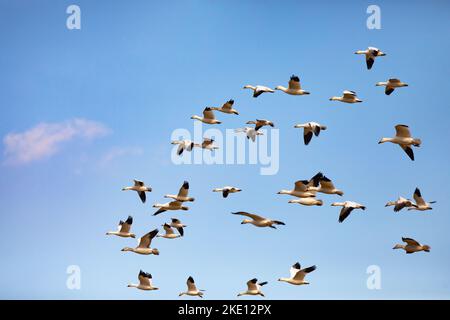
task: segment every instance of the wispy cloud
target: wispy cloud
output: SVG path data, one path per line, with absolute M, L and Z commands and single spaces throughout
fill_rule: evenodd
M 109 163 L 117 158 L 127 156 L 135 156 L 142 155 L 144 151 L 142 148 L 138 147 L 114 147 L 104 154 L 100 161 L 100 165 L 105 165 Z
M 19 133 L 10 133 L 5 136 L 3 140 L 4 146 L 4 154 L 5 158 L 4 163 L 10 165 L 17 165 L 26 164 L 38 160 L 50 157 L 58 152 L 62 144 L 77 138 L 89 140 L 104 136 L 111 131 L 106 126 L 98 122 L 80 118 L 75 118 L 63 122 L 53 123 L 41 123 L 30 129 Z

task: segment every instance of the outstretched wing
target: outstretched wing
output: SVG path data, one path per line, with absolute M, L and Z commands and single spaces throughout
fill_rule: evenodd
M 312 266 L 308 267 L 301 270 L 297 272 L 295 276 L 294 275 L 294 280 L 300 280 L 300 281 L 304 279 L 306 275 L 307 274 L 317 269 L 315 265 Z
M 355 208 L 351 207 L 343 207 L 340 212 L 339 219 L 339 223 L 342 223 L 350 214 L 353 210 Z
M 190 276 L 187 280 L 187 285 L 188 291 L 195 291 L 193 292 L 197 291 L 197 290 L 194 279 Z
M 258 290 L 257 279 L 255 278 L 252 279 L 247 282 L 248 291 L 254 291 Z
M 231 214 L 246 216 L 256 221 L 264 220 L 264 218 L 258 215 L 245 212 L 234 212 Z
M 130 216 L 128 216 L 127 220 L 125 222 L 121 221 L 119 223 L 119 232 L 124 233 L 129 233 L 131 226 L 133 222 L 133 218 Z
M 149 248 L 152 240 L 158 233 L 159 231 L 158 229 L 154 229 L 140 238 L 138 248 Z
M 143 191 L 138 191 L 138 194 L 143 204 L 144 203 L 146 202 L 146 193 Z
M 188 195 L 189 187 L 189 183 L 186 181 L 185 180 L 178 193 L 179 198 L 180 197 L 187 197 Z
M 402 125 L 400 124 L 395 126 L 396 134 L 397 137 L 411 137 L 410 130 L 409 132 L 409 127 L 406 125 Z
M 405 152 L 412 161 L 414 161 L 414 153 L 411 147 L 409 146 L 400 145 L 400 146 Z
M 309 182 L 310 181 L 304 180 L 300 180 L 295 182 L 295 189 L 293 190 L 300 192 L 306 192 L 307 190 L 307 186 Z
M 230 100 L 223 104 L 222 109 L 227 110 L 231 110 L 234 103 L 234 101 L 235 100 L 231 99 Z
M 301 270 L 301 266 L 299 262 L 297 262 L 292 266 L 291 266 L 290 270 L 290 274 L 291 278 L 294 278 L 298 271 L 299 272 Z
M 416 201 L 417 206 L 418 205 L 424 205 L 426 204 L 423 198 L 422 197 L 421 193 L 419 188 L 416 188 L 413 196 L 415 201 Z
M 174 232 L 170 225 L 169 226 L 166 222 L 163 226 L 163 227 L 165 231 L 166 235 L 174 234 Z
M 301 89 L 300 80 L 298 76 L 292 75 L 289 82 L 289 89 L 295 90 L 299 90 Z
M 140 186 L 144 186 L 144 182 L 139 180 L 134 179 L 133 182 L 134 180 L 134 185 L 137 186 L 142 187 Z
M 407 243 L 408 245 L 419 246 L 420 246 L 420 243 L 415 240 L 411 238 L 408 238 L 402 237 L 402 241 Z
M 207 107 L 206 107 L 203 112 L 203 115 L 205 119 L 209 119 L 211 120 L 215 119 L 214 113 L 213 112 L 211 108 Z

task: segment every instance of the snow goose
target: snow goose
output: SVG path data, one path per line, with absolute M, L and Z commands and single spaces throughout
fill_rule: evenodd
M 292 75 L 288 84 L 288 88 L 287 88 L 283 86 L 278 86 L 274 89 L 276 90 L 280 90 L 288 94 L 293 95 L 308 95 L 311 93 L 309 92 L 301 89 L 301 86 L 299 77 L 295 75 Z
M 171 221 L 170 226 L 174 228 L 176 228 L 180 235 L 181 236 L 185 235 L 184 234 L 184 230 L 183 228 L 187 226 L 180 221 L 180 220 L 175 218 L 171 218 Z
M 416 203 L 413 203 L 411 207 L 408 208 L 408 210 L 417 210 L 421 211 L 432 210 L 431 204 L 436 203 L 436 201 L 433 201 L 427 202 L 423 199 L 420 191 L 419 188 L 416 188 L 413 197 Z
M 366 207 L 358 203 L 351 201 L 346 201 L 344 202 L 335 202 L 330 205 L 333 206 L 342 206 L 339 217 L 338 221 L 341 223 L 347 218 L 354 209 L 361 209 L 365 211 Z
M 211 107 L 211 110 L 214 110 L 229 114 L 234 114 L 239 115 L 238 111 L 232 108 L 235 100 L 231 99 L 226 102 L 220 107 Z
M 151 192 L 152 190 L 152 188 L 148 186 L 145 186 L 144 182 L 134 179 L 134 185 L 130 187 L 126 187 L 122 188 L 122 191 L 131 190 L 136 191 L 138 194 L 142 202 L 145 203 L 146 199 L 146 192 Z
M 179 190 L 178 194 L 176 195 L 168 194 L 163 197 L 168 198 L 169 198 L 173 199 L 177 201 L 184 202 L 193 201 L 196 199 L 188 196 L 189 188 L 189 183 L 186 181 L 184 181 L 183 184 Z
M 334 96 L 329 99 L 331 101 L 339 101 L 347 103 L 356 103 L 363 102 L 363 101 L 359 99 L 354 91 L 347 90 L 343 90 L 343 95 L 339 97 L 338 96 Z
M 262 227 L 269 227 L 275 229 L 277 228 L 274 225 L 285 225 L 285 223 L 281 221 L 273 220 L 262 217 L 258 215 L 245 212 L 232 212 L 232 214 L 245 216 L 250 218 L 252 219 L 244 219 L 241 223 L 241 224 L 245 224 L 249 223 L 255 225 L 253 226 Z
M 385 86 L 385 94 L 387 95 L 389 95 L 396 89 L 394 88 L 405 87 L 409 85 L 403 82 L 398 79 L 392 78 L 385 82 L 380 82 L 376 83 L 376 86 Z
M 284 189 L 278 192 L 278 194 L 286 194 L 297 197 L 302 198 L 315 197 L 316 193 L 317 192 L 313 191 L 308 190 L 313 187 L 317 187 L 319 184 L 319 182 L 323 175 L 319 172 L 308 181 L 309 180 L 300 180 L 295 182 L 295 185 L 294 190 L 284 190 Z
M 194 279 L 190 276 L 187 280 L 187 291 L 185 292 L 180 293 L 179 296 L 187 295 L 192 296 L 198 296 L 201 298 L 203 298 L 203 291 L 205 291 L 206 290 L 197 289 L 195 283 Z
M 250 295 L 260 295 L 263 297 L 265 297 L 261 290 L 262 286 L 266 285 L 269 282 L 262 282 L 258 283 L 256 278 L 253 278 L 247 282 L 247 290 L 244 292 L 238 294 L 237 296 Z
M 131 216 L 127 216 L 129 217 L 124 221 L 120 220 L 117 231 L 110 231 L 105 234 L 108 235 L 115 235 L 121 237 L 128 237 L 135 238 L 135 234 L 130 232 L 131 226 L 133 222 L 133 218 Z
M 261 127 L 265 126 L 269 126 L 274 127 L 274 123 L 271 121 L 264 119 L 256 119 L 256 121 L 249 121 L 245 123 L 248 124 L 254 124 L 255 126 L 254 130 L 255 129 L 257 132 Z
M 234 193 L 241 192 L 242 190 L 242 189 L 230 186 L 226 186 L 222 188 L 217 188 L 213 189 L 213 192 L 222 192 L 222 194 L 223 198 L 227 198 L 230 193 Z
M 304 279 L 307 274 L 317 269 L 315 265 L 302 269 L 300 264 L 301 263 L 297 262 L 290 268 L 290 278 L 279 278 L 278 281 L 286 282 L 290 284 L 297 285 L 305 285 L 310 283 L 304 280 Z
M 203 112 L 203 117 L 202 117 L 195 115 L 192 116 L 191 119 L 195 119 L 200 121 L 206 124 L 220 124 L 221 122 L 215 118 L 213 110 L 209 107 L 206 107 Z
M 395 249 L 401 249 L 405 250 L 405 253 L 410 254 L 412 253 L 421 251 L 430 252 L 430 246 L 426 245 L 422 245 L 414 239 L 402 237 L 402 241 L 406 243 L 406 245 L 398 244 L 397 244 L 392 248 Z
M 309 197 L 307 198 L 303 198 L 291 200 L 288 201 L 288 203 L 295 203 L 307 206 L 321 206 L 323 205 L 323 201 L 314 197 Z
M 394 212 L 398 212 L 402 210 L 403 208 L 407 207 L 411 207 L 413 204 L 411 200 L 404 198 L 400 196 L 396 201 L 390 201 L 386 203 L 385 207 L 392 206 L 394 206 Z
M 392 143 L 397 144 L 402 148 L 412 161 L 414 161 L 414 154 L 411 146 L 420 147 L 421 143 L 421 140 L 416 138 L 412 138 L 410 131 L 408 126 L 400 124 L 395 126 L 396 136 L 392 138 L 383 138 L 378 142 L 379 144 L 387 142 L 391 142 Z
M 149 291 L 150 290 L 157 290 L 160 288 L 154 287 L 153 288 L 152 281 L 152 275 L 149 273 L 143 272 L 141 269 L 138 276 L 139 284 L 129 284 L 128 287 L 137 288 L 137 289 Z
M 183 202 L 179 201 L 173 201 L 163 204 L 161 204 L 157 203 L 152 206 L 155 208 L 159 208 L 153 215 L 155 216 L 163 212 L 170 210 L 188 210 L 189 208 L 185 206 L 183 206 Z
M 340 190 L 336 188 L 331 180 L 325 176 L 320 173 L 319 174 L 318 178 L 317 178 L 320 185 L 318 187 L 317 182 L 315 185 L 309 186 L 308 186 L 307 190 L 309 191 L 313 191 L 328 194 L 336 194 L 340 196 L 344 195 L 343 191 Z
M 235 130 L 236 133 L 238 133 L 242 132 L 246 134 L 247 138 L 247 139 L 251 139 L 254 143 L 256 139 L 256 136 L 261 135 L 263 135 L 263 133 L 253 128 L 249 127 L 243 127 L 245 128 L 240 128 Z
M 382 52 L 377 48 L 373 47 L 370 47 L 366 50 L 359 50 L 354 53 L 357 54 L 364 54 L 366 59 L 366 61 L 367 69 L 371 69 L 374 63 L 375 58 L 381 56 L 385 56 L 386 54 Z
M 209 138 L 203 138 L 203 140 L 202 144 L 194 144 L 194 147 L 199 147 L 203 149 L 211 150 L 212 151 L 219 148 L 218 146 L 214 145 L 214 141 L 216 140 Z
M 192 151 L 193 148 L 195 144 L 192 141 L 188 140 L 175 140 L 171 142 L 171 143 L 175 145 L 178 145 L 177 154 L 178 155 L 183 155 L 181 154 L 185 151 L 183 150 Z
M 122 251 L 130 251 L 138 254 L 145 255 L 151 255 L 149 254 L 159 255 L 159 250 L 155 248 L 150 248 L 151 243 L 153 238 L 157 235 L 159 230 L 158 229 L 154 229 L 138 239 L 138 246 L 135 248 L 126 247 L 121 250 Z
M 267 93 L 272 93 L 275 91 L 265 86 L 257 85 L 258 86 L 246 85 L 242 88 L 245 89 L 249 89 L 253 90 L 253 97 L 256 98 L 263 93 L 269 92 Z
M 165 223 L 166 224 L 162 225 L 165 232 L 165 234 L 161 235 L 157 235 L 157 237 L 167 238 L 168 239 L 172 239 L 176 238 L 181 237 L 181 234 L 175 234 L 172 228 L 169 224 Z
M 304 141 L 305 145 L 308 145 L 312 138 L 314 133 L 315 136 L 319 136 L 321 130 L 325 130 L 328 128 L 327 127 L 315 122 L 307 122 L 309 123 L 299 124 L 295 125 L 294 128 L 302 128 L 304 129 L 303 133 Z

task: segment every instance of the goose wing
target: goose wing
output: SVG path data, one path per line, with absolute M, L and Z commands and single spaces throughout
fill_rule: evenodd
M 186 197 L 188 196 L 189 188 L 189 183 L 186 181 L 185 180 L 178 193 L 179 198 L 180 197 Z
M 299 90 L 301 89 L 300 80 L 298 76 L 292 75 L 289 82 L 289 89 L 295 90 Z
M 369 70 L 371 69 L 373 65 L 375 60 L 373 55 L 366 55 L 366 61 L 367 69 Z
M 397 137 L 411 137 L 410 131 L 408 126 L 406 125 L 402 125 L 400 124 L 395 126 L 396 134 Z
M 304 180 L 300 180 L 295 182 L 295 189 L 293 190 L 300 192 L 306 192 L 307 190 L 307 186 L 309 182 L 310 181 Z
M 138 276 L 138 277 L 140 285 L 145 286 L 150 286 L 151 284 L 152 275 L 149 273 L 143 272 L 141 269 Z
M 252 279 L 247 282 L 248 291 L 254 291 L 258 290 L 258 288 L 257 279 L 255 278 Z
M 169 226 L 166 222 L 163 226 L 163 227 L 165 231 L 166 235 L 174 234 L 174 232 L 170 225 Z
M 414 192 L 414 193 L 413 197 L 416 202 L 417 205 L 424 205 L 426 204 L 423 198 L 422 197 L 421 193 L 419 188 L 416 188 Z
M 330 179 L 325 176 L 322 176 L 320 179 L 320 184 L 323 188 L 328 189 L 335 189 L 335 187 L 333 183 Z
M 356 92 L 348 90 L 344 90 L 346 91 L 343 91 L 343 97 L 347 99 L 354 99 L 356 96 Z
M 209 138 L 204 138 L 202 144 L 202 148 L 206 148 L 211 145 L 213 144 L 214 140 Z
M 231 99 L 229 100 L 225 103 L 223 104 L 222 109 L 227 110 L 231 110 L 234 103 L 234 101 L 235 100 Z
M 308 182 L 308 186 L 310 187 L 311 186 L 317 187 L 319 184 L 322 178 L 324 177 L 322 173 L 320 172 L 319 172 L 311 178 Z
M 344 206 L 341 210 L 340 212 L 339 219 L 338 218 L 339 223 L 342 223 L 350 214 L 354 209 L 354 207 L 352 207 Z
M 301 266 L 299 262 L 296 262 L 295 264 L 291 266 L 290 270 L 290 274 L 291 278 L 294 278 L 298 271 L 299 272 L 301 270 Z
M 408 244 L 408 245 L 419 246 L 420 246 L 420 243 L 415 240 L 411 238 L 408 238 L 402 237 L 402 241 Z
M 260 221 L 266 219 L 258 215 L 245 212 L 233 212 L 235 213 L 231 213 L 233 214 L 246 216 L 256 221 Z
M 146 193 L 143 191 L 138 191 L 138 194 L 143 204 L 144 203 L 146 202 Z
M 138 248 L 150 248 L 151 242 L 153 238 L 157 235 L 159 230 L 158 229 L 154 229 L 140 238 Z
M 196 292 L 197 290 L 194 279 L 193 279 L 191 275 L 187 280 L 187 285 L 188 291 L 192 291 Z
M 134 186 L 138 186 L 140 187 L 144 186 L 144 182 L 139 180 L 134 179 L 133 182 L 134 180 Z
M 306 275 L 307 274 L 317 269 L 315 265 L 312 266 L 308 267 L 301 270 L 296 273 L 294 277 L 294 280 L 304 280 L 304 279 Z
M 211 120 L 215 119 L 214 113 L 212 109 L 210 107 L 206 107 L 203 112 L 203 116 L 205 119 L 209 119 Z
M 309 144 L 313 136 L 313 132 L 311 128 L 309 127 L 304 127 L 303 137 L 304 139 L 304 144 L 307 145 Z
M 400 146 L 405 152 L 412 161 L 414 161 L 414 153 L 411 147 L 410 146 L 400 145 Z
M 124 223 L 124 221 L 120 221 L 119 224 L 119 232 L 124 233 L 129 233 L 131 226 L 133 222 L 133 218 L 130 216 L 129 215 L 127 219 Z

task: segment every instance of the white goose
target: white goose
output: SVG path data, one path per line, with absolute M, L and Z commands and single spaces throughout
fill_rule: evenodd
M 247 139 L 251 139 L 254 143 L 256 139 L 256 136 L 261 135 L 263 135 L 263 133 L 253 128 L 249 127 L 243 127 L 245 128 L 240 128 L 235 130 L 236 133 L 238 133 L 242 132 L 246 134 L 247 138 Z
M 329 99 L 331 101 L 339 101 L 347 103 L 357 103 L 364 102 L 358 98 L 355 91 L 345 90 L 343 92 L 343 95 L 339 97 L 338 96 L 334 96 Z
M 206 107 L 203 112 L 203 117 L 197 116 L 198 115 L 194 115 L 190 118 L 193 119 L 198 120 L 206 124 L 219 124 L 222 122 L 216 119 L 215 118 L 214 113 L 210 107 Z
M 330 205 L 333 206 L 342 206 L 339 217 L 338 221 L 341 223 L 347 218 L 354 209 L 360 209 L 365 210 L 366 208 L 365 206 L 355 202 L 351 201 L 347 201 L 343 202 L 335 202 Z
M 300 264 L 301 263 L 297 262 L 290 268 L 290 278 L 279 278 L 278 281 L 286 282 L 290 284 L 297 285 L 303 285 L 310 284 L 310 283 L 304 280 L 305 276 L 309 273 L 317 269 L 315 265 L 302 269 Z
M 402 148 L 412 161 L 414 161 L 414 154 L 411 146 L 420 147 L 421 143 L 421 139 L 413 138 L 412 137 L 408 126 L 400 124 L 395 126 L 396 136 L 392 138 L 383 138 L 378 142 L 379 144 L 387 142 L 391 142 L 392 143 L 397 144 Z
M 288 203 L 293 203 L 308 206 L 321 206 L 323 205 L 323 201 L 314 197 L 309 197 L 307 198 L 303 198 L 291 200 L 288 201 Z
M 192 151 L 192 150 L 194 146 L 195 145 L 193 141 L 189 140 L 175 140 L 171 142 L 171 143 L 175 145 L 178 145 L 177 154 L 178 155 L 182 155 L 185 149 L 187 151 Z
M 216 192 L 222 192 L 222 194 L 223 198 L 227 198 L 230 193 L 234 193 L 241 192 L 242 190 L 242 189 L 230 186 L 226 186 L 222 188 L 216 188 L 211 191 Z
M 376 83 L 376 86 L 385 86 L 385 94 L 387 95 L 389 95 L 396 89 L 394 88 L 405 87 L 409 85 L 403 82 L 398 79 L 392 78 L 385 82 L 380 82 Z
M 159 288 L 153 286 L 152 283 L 152 275 L 149 273 L 143 272 L 141 269 L 138 276 L 139 284 L 129 284 L 128 287 L 136 288 L 142 290 L 149 291 L 154 290 L 158 290 Z
M 265 126 L 269 126 L 274 127 L 274 123 L 271 121 L 264 119 L 256 119 L 256 121 L 249 121 L 245 123 L 248 124 L 254 124 L 255 126 L 254 130 L 255 129 L 257 132 L 261 127 Z
M 402 210 L 403 208 L 407 207 L 407 208 L 412 206 L 413 204 L 411 200 L 399 196 L 397 200 L 395 201 L 390 201 L 386 203 L 385 207 L 392 206 L 394 206 L 394 212 L 398 212 Z
M 159 250 L 155 248 L 150 248 L 151 242 L 153 238 L 157 235 L 159 230 L 158 229 L 154 229 L 140 238 L 138 240 L 138 245 L 136 248 L 126 247 L 121 250 L 122 251 L 126 252 L 128 251 L 143 255 L 148 255 L 152 254 L 155 255 L 159 255 Z
M 198 296 L 201 298 L 203 298 L 203 292 L 206 290 L 197 289 L 194 279 L 190 276 L 187 280 L 187 291 L 185 292 L 180 293 L 179 296 L 187 295 L 192 296 Z
M 180 235 L 180 236 L 184 236 L 184 230 L 183 228 L 187 226 L 181 222 L 179 219 L 175 218 L 171 218 L 171 221 L 170 226 L 174 228 L 176 228 Z
M 139 180 L 134 179 L 134 185 L 130 187 L 126 187 L 122 188 L 122 191 L 131 190 L 136 191 L 138 194 L 142 202 L 145 203 L 146 199 L 146 192 L 151 192 L 152 190 L 152 188 L 148 186 L 145 186 L 144 182 Z
M 318 173 L 318 177 L 317 179 L 320 185 L 318 187 L 316 182 L 313 186 L 308 186 L 307 190 L 309 191 L 313 191 L 328 194 L 336 194 L 340 196 L 343 196 L 344 192 L 343 191 L 336 188 L 331 180 L 325 176 L 321 173 Z
M 260 227 L 269 227 L 274 229 L 278 229 L 273 225 L 285 225 L 285 223 L 281 221 L 268 219 L 255 214 L 253 214 L 245 212 L 232 212 L 232 214 L 245 216 L 250 218 L 252 219 L 244 219 L 241 223 L 241 224 L 245 224 L 249 223 L 255 226 Z
M 194 147 L 199 147 L 203 149 L 211 150 L 212 151 L 219 148 L 218 146 L 214 145 L 214 141 L 216 140 L 209 138 L 203 138 L 203 140 L 202 144 L 194 144 Z
M 411 207 L 408 208 L 408 210 L 417 210 L 421 211 L 432 210 L 431 204 L 436 203 L 436 201 L 433 201 L 427 202 L 423 199 L 420 191 L 419 188 L 416 188 L 414 193 L 413 197 L 416 203 L 413 203 Z
M 183 202 L 179 201 L 173 201 L 163 204 L 161 204 L 157 203 L 152 206 L 155 208 L 159 208 L 153 215 L 155 216 L 163 212 L 170 210 L 188 210 L 189 208 L 185 206 L 183 206 Z
M 232 108 L 234 103 L 234 99 L 230 99 L 220 107 L 211 107 L 212 110 L 214 110 L 225 113 L 230 114 L 234 114 L 239 115 L 238 111 Z
M 295 182 L 295 186 L 293 190 L 284 190 L 284 189 L 278 192 L 278 194 L 285 194 L 301 198 L 315 197 L 316 193 L 315 191 L 309 190 L 309 189 L 313 187 L 317 187 L 321 178 L 323 175 L 319 172 L 308 181 L 309 180 L 300 180 Z
M 160 237 L 168 239 L 173 239 L 181 237 L 181 234 L 175 234 L 172 228 L 169 224 L 165 223 L 163 226 L 164 230 L 165 230 L 165 234 L 161 235 L 157 235 L 157 237 Z
M 288 88 L 287 88 L 283 86 L 278 86 L 274 89 L 276 90 L 280 90 L 288 94 L 293 95 L 308 95 L 311 93 L 309 92 L 301 89 L 301 87 L 300 80 L 298 76 L 292 75 L 288 84 Z
M 316 122 L 307 122 L 309 123 L 299 124 L 295 125 L 294 128 L 303 128 L 304 130 L 303 134 L 304 140 L 305 145 L 308 145 L 312 138 L 314 133 L 315 136 L 319 136 L 321 130 L 325 130 L 328 128 Z
M 414 239 L 402 237 L 402 241 L 406 243 L 406 245 L 398 244 L 397 244 L 392 248 L 395 249 L 401 249 L 405 250 L 405 253 L 408 254 L 421 251 L 430 252 L 431 248 L 430 246 L 426 245 L 422 245 Z
M 163 197 L 173 199 L 177 201 L 183 202 L 187 202 L 191 201 L 191 202 L 195 200 L 195 198 L 191 197 L 188 196 L 189 188 L 189 183 L 186 181 L 184 181 L 183 184 L 179 190 L 178 195 L 168 194 Z
M 377 48 L 373 47 L 370 47 L 366 50 L 359 50 L 354 53 L 357 54 L 364 54 L 366 59 L 366 61 L 367 69 L 371 69 L 374 63 L 376 57 L 383 56 L 387 55 L 381 51 Z
M 253 97 L 256 98 L 263 93 L 272 93 L 275 91 L 265 86 L 257 85 L 258 86 L 246 85 L 242 88 L 245 89 L 249 89 L 253 90 Z
M 252 280 L 247 281 L 247 290 L 244 292 L 240 293 L 239 292 L 237 296 L 250 295 L 260 295 L 263 297 L 265 297 L 261 290 L 262 286 L 266 285 L 269 282 L 262 282 L 258 283 L 256 278 L 250 279 Z
M 124 221 L 120 220 L 117 231 L 110 231 L 105 234 L 108 235 L 115 235 L 121 237 L 128 237 L 135 238 L 135 234 L 130 232 L 131 226 L 133 222 L 133 218 L 130 216 L 128 216 L 127 220 Z

